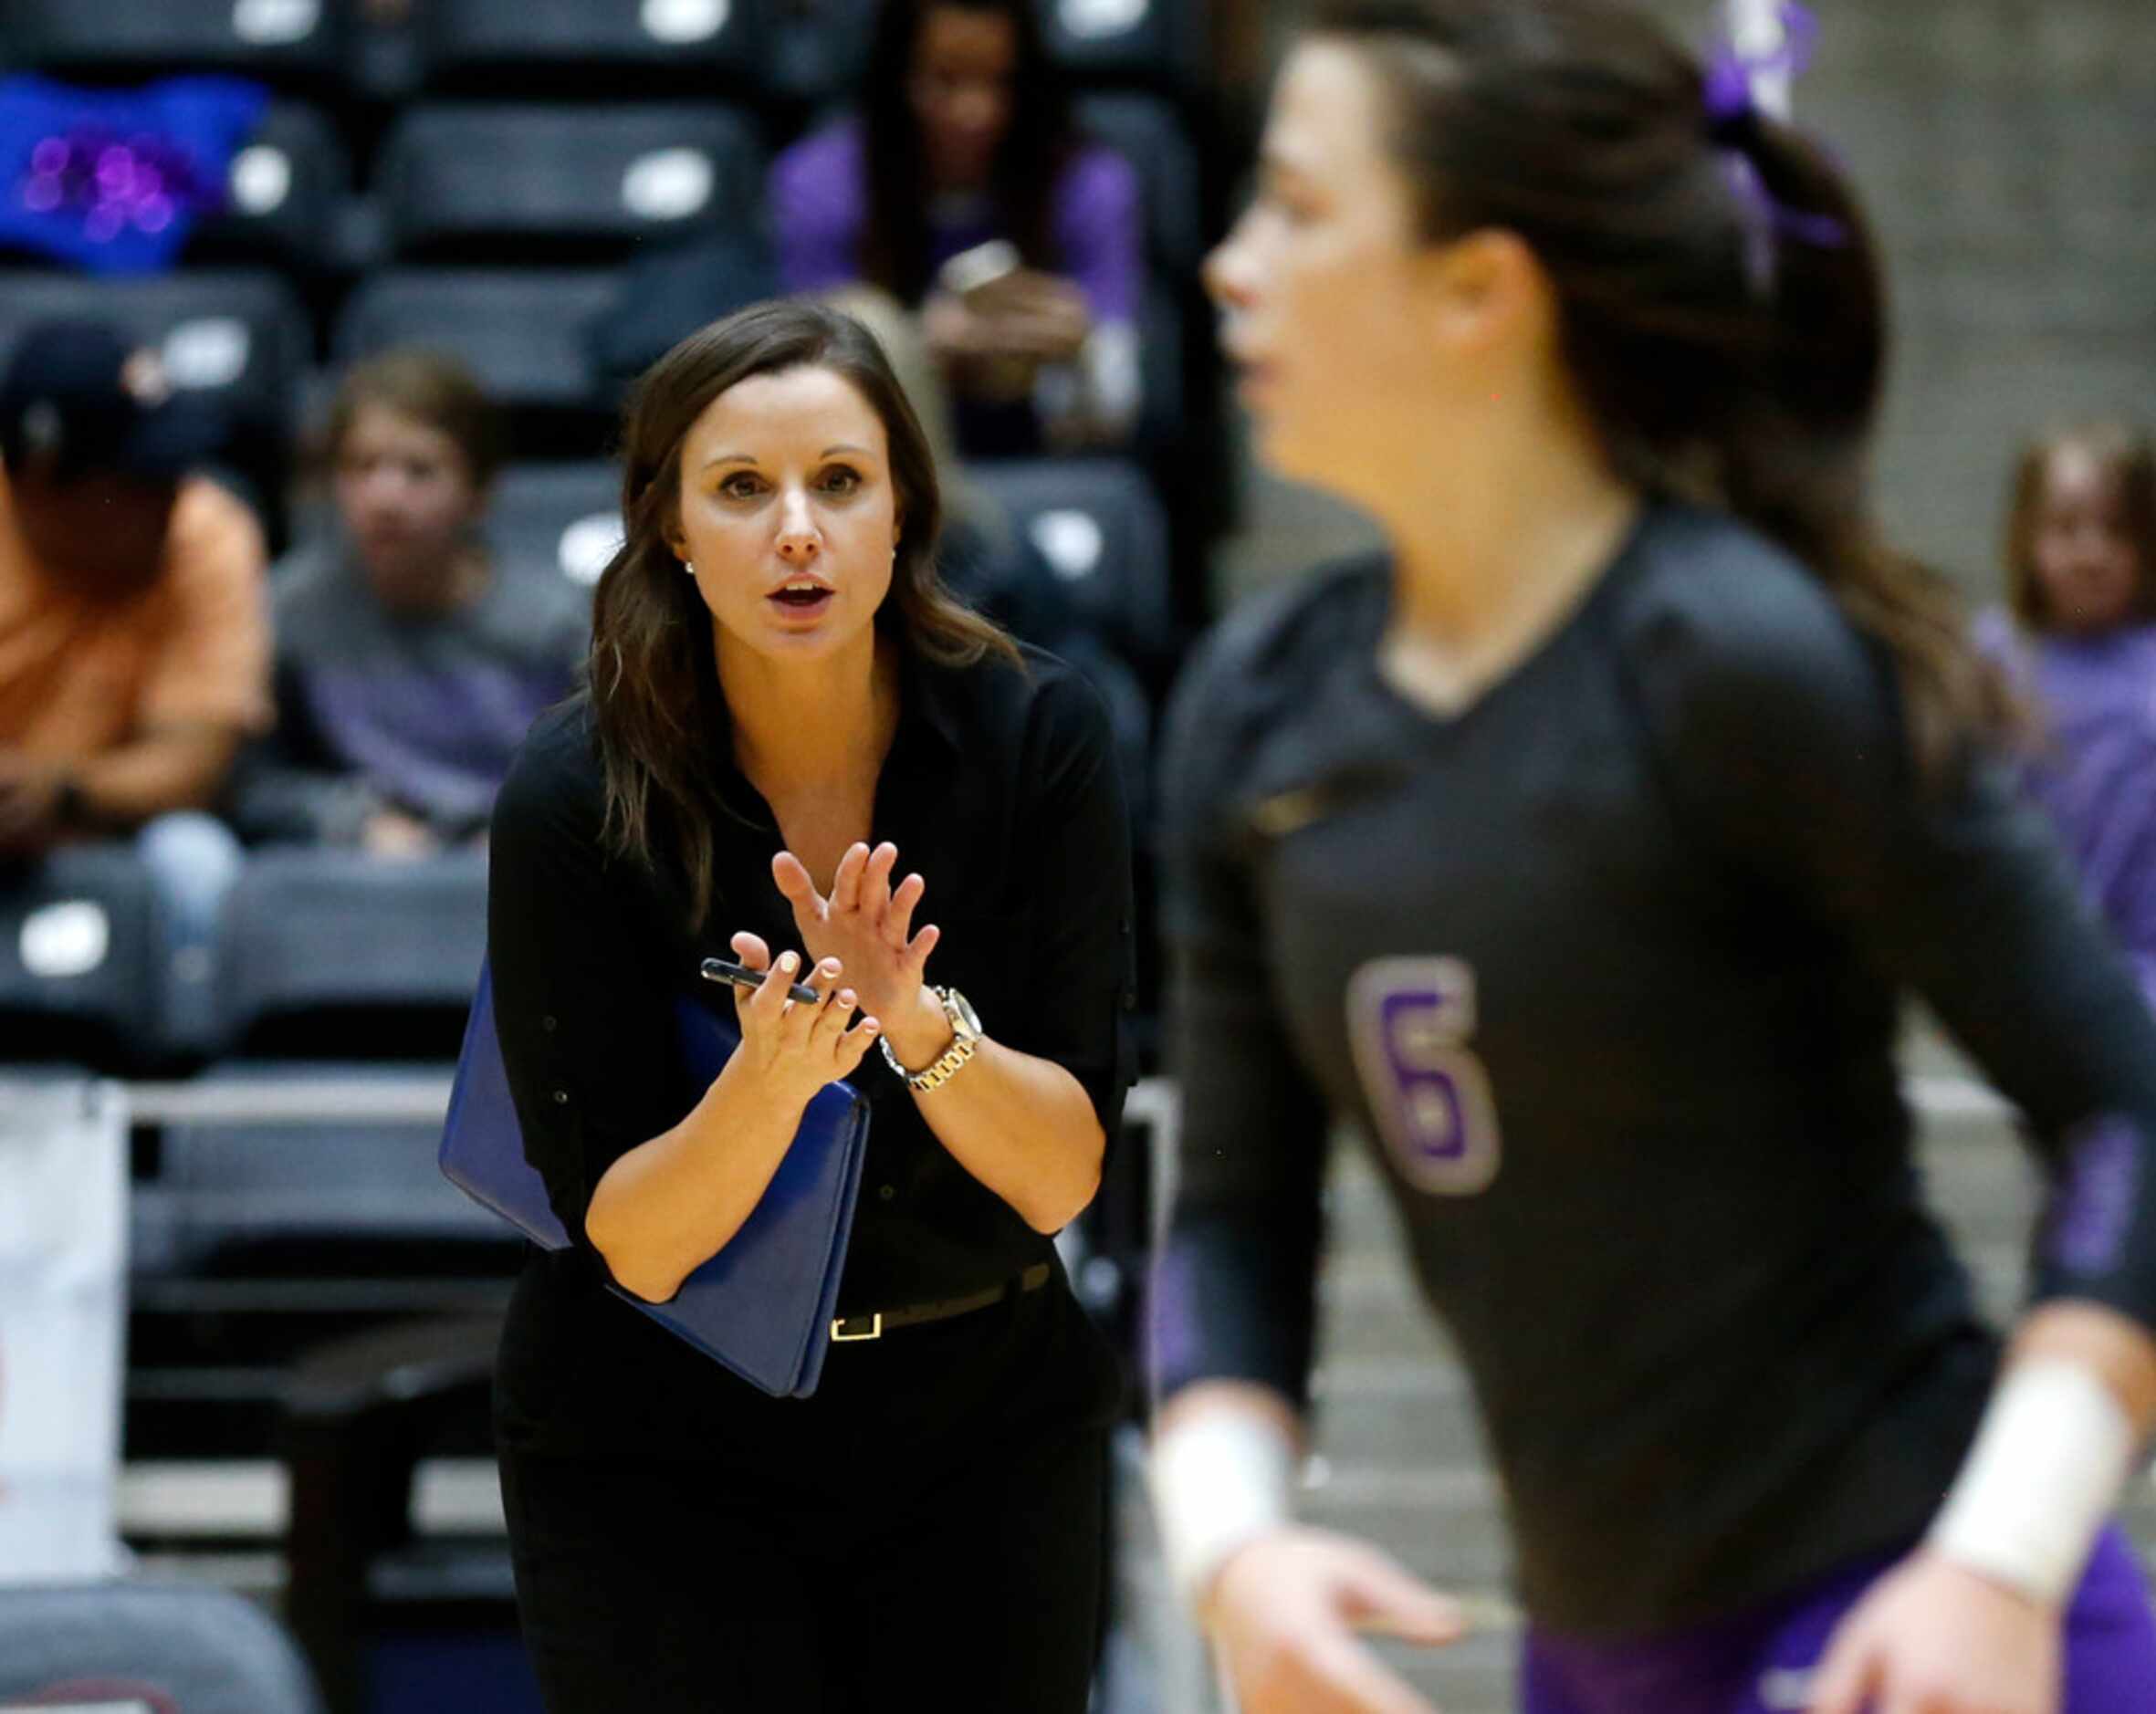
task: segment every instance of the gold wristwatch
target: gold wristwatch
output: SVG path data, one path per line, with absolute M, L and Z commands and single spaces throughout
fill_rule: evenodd
M 971 1059 L 983 1035 L 981 1021 L 970 1003 L 957 989 L 938 987 L 929 988 L 940 1004 L 955 1035 L 950 1046 L 936 1061 L 917 1072 L 909 1072 L 898 1061 L 886 1037 L 879 1038 L 878 1043 L 890 1068 L 915 1092 L 926 1092 L 940 1087 Z

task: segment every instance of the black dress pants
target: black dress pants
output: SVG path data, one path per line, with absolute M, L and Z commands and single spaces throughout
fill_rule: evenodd
M 1115 1359 L 1059 1276 L 1046 1287 L 976 1313 L 831 1348 L 817 1395 L 802 1401 L 748 1400 L 707 1458 L 562 1455 L 504 1447 L 501 1468 L 523 1630 L 551 1714 L 853 1714 L 855 1710 L 931 1708 L 955 1714 L 1083 1714 L 1102 1624 L 1108 1508 L 1106 1433 L 1120 1391 Z

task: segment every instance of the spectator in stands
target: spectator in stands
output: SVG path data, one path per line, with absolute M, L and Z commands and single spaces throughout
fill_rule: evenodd
M 382 353 L 349 372 L 330 410 L 324 449 L 335 500 L 335 531 L 281 563 L 275 579 L 277 732 L 248 757 L 234 795 L 234 819 L 250 840 L 346 845 L 391 858 L 424 855 L 483 837 L 497 789 L 532 718 L 570 690 L 589 640 L 588 598 L 550 569 L 495 562 L 481 532 L 503 442 L 497 413 L 475 379 L 453 358 L 411 348 Z
M 959 444 L 968 456 L 1008 455 L 1122 438 L 1135 421 L 1139 398 L 1136 326 L 1144 281 L 1139 186 L 1130 164 L 1112 150 L 1084 141 L 1042 45 L 1030 0 L 885 0 L 874 26 L 863 113 L 812 134 L 784 153 L 772 168 L 770 197 L 780 277 L 790 291 L 816 290 L 858 279 L 881 287 L 920 313 L 926 335 L 955 392 Z
M 2042 436 L 2026 446 L 2018 462 L 2005 529 L 2009 612 L 1990 612 L 1980 622 L 1980 640 L 2005 665 L 2037 715 L 2037 746 L 2027 780 L 2032 794 L 2054 822 L 2090 900 L 2133 962 L 2144 993 L 2156 1004 L 2156 449 L 2143 433 L 2119 423 L 2092 423 Z
M 65 319 L 26 329 L 0 382 L 0 874 L 21 874 L 56 844 L 89 838 L 132 835 L 159 887 L 168 934 L 168 1022 L 178 1043 L 194 1045 L 209 1025 L 215 923 L 240 860 L 230 832 L 202 810 L 215 800 L 244 737 L 269 721 L 263 536 L 245 505 L 194 471 L 218 452 L 225 426 L 214 406 L 171 389 L 157 357 L 101 323 Z
M 968 477 L 956 451 L 951 404 L 916 319 L 909 317 L 884 293 L 857 285 L 822 295 L 825 302 L 865 325 L 880 346 L 911 403 L 937 469 L 946 510 L 937 557 L 937 571 L 953 593 L 1020 640 L 1050 650 L 1078 669 L 1102 695 L 1110 711 L 1127 801 L 1134 807 L 1134 841 L 1142 852 L 1149 844 L 1151 703 L 1135 667 L 1091 629 L 1042 554 L 989 494 Z

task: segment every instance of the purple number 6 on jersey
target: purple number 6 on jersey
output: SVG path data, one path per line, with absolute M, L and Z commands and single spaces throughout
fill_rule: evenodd
M 1354 973 L 1347 992 L 1349 1031 L 1359 1074 L 1381 1138 L 1401 1175 L 1415 1187 L 1430 1194 L 1461 1196 L 1479 1194 L 1493 1181 L 1501 1162 L 1501 1137 L 1487 1072 L 1468 1046 L 1475 1029 L 1475 986 L 1472 969 L 1456 957 L 1397 956 L 1374 959 Z

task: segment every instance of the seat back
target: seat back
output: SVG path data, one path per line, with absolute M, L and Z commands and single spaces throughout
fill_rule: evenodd
M 514 466 L 497 478 L 487 532 L 497 556 L 507 562 L 553 571 L 586 589 L 592 588 L 624 537 L 620 510 L 621 476 L 612 465 L 591 462 Z
M 484 853 L 461 850 L 420 862 L 387 863 L 351 850 L 272 849 L 251 858 L 227 904 L 220 968 L 224 987 L 225 1040 L 242 1050 L 342 1059 L 454 1057 L 487 939 L 487 886 Z
M 708 104 L 600 108 L 446 103 L 413 109 L 398 120 L 387 141 L 378 178 L 389 245 L 399 257 L 510 262 L 621 257 L 640 242 L 666 240 L 757 214 L 765 163 L 758 133 L 744 115 Z
M 1202 0 L 1036 0 L 1050 56 L 1074 78 L 1083 84 L 1139 84 L 1183 96 L 1204 89 L 1209 74 Z
M 350 217 L 352 183 L 351 157 L 332 123 L 319 110 L 295 100 L 274 102 L 255 132 L 231 162 L 223 210 L 205 218 L 189 240 L 184 256 L 189 266 L 265 265 L 307 276 L 334 272 L 345 263 L 343 235 Z
M 1148 252 L 1153 267 L 1169 280 L 1194 276 L 1203 259 L 1205 235 L 1200 172 L 1195 151 L 1175 110 L 1158 98 L 1133 93 L 1084 95 L 1075 105 L 1080 126 L 1125 156 L 1138 173 L 1144 203 Z
M 1164 661 L 1173 643 L 1167 524 L 1159 501 L 1143 473 L 1130 464 L 1110 459 L 1050 459 L 984 464 L 968 472 L 985 492 L 1010 512 L 1014 524 L 1040 551 L 1088 628 L 1142 670 Z
M 761 0 L 427 0 L 413 11 L 420 74 L 426 87 L 440 90 L 590 95 L 594 89 L 646 94 L 658 90 L 709 95 L 715 82 L 752 87 L 760 74 Z
M 603 438 L 613 419 L 613 399 L 594 375 L 590 345 L 591 324 L 617 303 L 620 283 L 612 271 L 586 269 L 391 268 L 371 277 L 356 289 L 340 319 L 334 343 L 338 358 L 349 361 L 402 344 L 421 344 L 451 351 L 468 365 L 493 399 L 509 413 L 520 454 L 535 457 L 555 450 L 583 454 Z
M 94 317 L 112 321 L 135 340 L 159 350 L 173 387 L 216 397 L 231 416 L 234 434 L 233 459 L 253 478 L 267 481 L 282 477 L 294 434 L 298 394 L 312 350 L 310 321 L 291 286 L 273 272 L 248 270 L 183 272 L 141 277 L 89 279 L 73 273 L 12 270 L 0 275 L 0 351 L 10 350 L 26 326 L 54 317 Z
M 129 846 L 63 847 L 21 876 L 0 880 L 0 1061 L 19 1063 L 68 1060 L 108 1071 L 129 1071 L 153 1063 L 161 1057 L 158 925 L 150 876 Z
M 0 1588 L 0 1698 L 21 1700 L 74 1688 L 76 1700 L 117 1703 L 136 1699 L 175 1714 L 321 1714 L 321 1705 L 298 1652 L 260 1606 L 236 1594 L 207 1585 L 99 1583 L 56 1588 Z
M 876 0 L 767 0 L 767 36 L 763 71 L 776 98 L 808 113 L 854 100 L 865 73 Z
M 0 37 L 11 66 L 110 79 L 194 70 L 225 70 L 280 84 L 331 85 L 340 81 L 348 40 L 346 9 L 340 0 L 155 0 L 154 4 L 85 5 L 79 0 L 0 0 Z
M 524 1254 L 516 1234 L 448 1186 L 435 1165 L 451 1068 L 436 1063 L 222 1062 L 184 1086 L 184 1099 L 139 1146 L 129 1223 L 128 1360 L 125 1445 L 131 1460 L 267 1456 L 294 1363 L 331 1343 L 403 1322 L 499 1313 Z M 485 1449 L 484 1422 L 466 1447 Z
M 439 1253 L 466 1241 L 494 1251 L 508 1249 L 499 1222 L 445 1182 L 436 1163 L 441 1127 L 438 1116 L 350 1119 L 327 1113 L 260 1122 L 202 1119 L 169 1124 L 162 1133 L 155 1176 L 137 1185 L 130 1259 L 140 1272 L 164 1274 L 208 1269 L 228 1275 L 267 1259 L 282 1267 L 295 1258 L 356 1259 L 362 1251 L 398 1249 Z M 253 1094 L 272 1102 L 311 1089 L 344 1088 L 362 1103 L 370 1087 L 391 1092 L 418 1074 L 405 1068 L 253 1063 L 214 1068 L 207 1079 L 238 1108 Z

